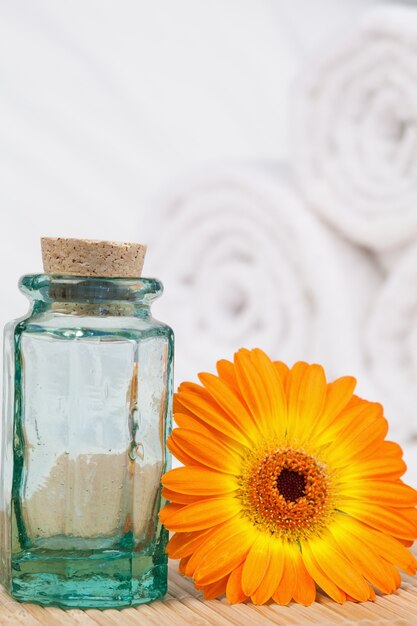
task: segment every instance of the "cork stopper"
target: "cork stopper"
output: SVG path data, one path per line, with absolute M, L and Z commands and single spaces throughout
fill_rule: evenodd
M 66 238 L 41 238 L 41 245 L 44 271 L 48 274 L 125 278 L 136 278 L 141 276 L 142 269 L 147 246 L 141 244 Z

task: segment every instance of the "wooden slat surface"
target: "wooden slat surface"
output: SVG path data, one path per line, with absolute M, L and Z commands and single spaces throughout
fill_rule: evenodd
M 177 562 L 171 562 L 169 570 L 169 591 L 166 597 L 162 600 L 132 608 L 120 610 L 70 610 L 66 611 L 56 608 L 45 608 L 31 604 L 18 604 L 0 587 L 0 624 L 7 626 L 122 626 L 226 626 L 230 625 L 243 626 L 265 625 L 296 626 L 316 625 L 321 626 L 351 625 L 372 626 L 417 626 L 417 579 L 405 575 L 401 588 L 392 596 L 378 596 L 375 602 L 361 604 L 347 603 L 341 606 L 320 594 L 316 603 L 309 607 L 305 607 L 292 603 L 286 607 L 271 605 L 260 607 L 248 604 L 230 606 L 225 599 L 208 601 L 203 600 L 200 592 L 195 589 L 189 580 L 182 577 L 176 570 Z

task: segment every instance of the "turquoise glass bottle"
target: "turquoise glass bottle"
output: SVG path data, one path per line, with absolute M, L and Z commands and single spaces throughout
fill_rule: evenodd
M 165 442 L 171 428 L 173 334 L 171 328 L 151 317 L 150 304 L 163 292 L 159 280 L 127 276 L 141 271 L 123 268 L 123 253 L 129 250 L 127 243 L 112 266 L 119 244 L 82 241 L 80 259 L 77 240 L 46 240 L 50 252 L 71 245 L 72 254 L 57 255 L 45 265 L 51 270 L 47 274 L 23 276 L 19 288 L 31 301 L 29 315 L 6 326 L 4 347 L 4 394 L 1 449 L 0 542 L 0 568 L 3 585 L 17 600 L 66 607 L 122 607 L 150 601 L 165 595 L 167 586 L 166 530 L 159 524 L 158 513 L 162 505 L 160 478 L 171 465 Z

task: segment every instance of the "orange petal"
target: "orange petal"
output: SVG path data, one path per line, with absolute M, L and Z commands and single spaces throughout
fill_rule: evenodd
M 170 435 L 167 440 L 167 446 L 168 448 L 174 456 L 176 458 L 185 465 L 192 465 L 195 463 L 194 459 L 190 456 L 177 445 L 173 440 Z
M 339 515 L 337 518 L 337 527 L 345 529 L 349 532 L 372 548 L 377 554 L 387 561 L 407 572 L 414 574 L 417 567 L 417 561 L 411 553 L 397 540 L 377 530 L 364 525 L 362 522 L 346 515 Z
M 359 481 L 346 482 L 338 487 L 338 495 L 344 497 L 374 503 L 376 499 L 379 505 L 394 507 L 414 507 L 417 503 L 417 491 L 402 482 L 375 480 L 363 480 Z
M 261 349 L 253 349 L 250 354 L 252 362 L 258 371 L 262 372 L 262 377 L 265 394 L 270 398 L 271 419 L 267 425 L 270 433 L 272 428 L 279 437 L 283 437 L 286 433 L 287 411 L 287 403 L 284 385 L 276 367 L 266 354 Z
M 252 445 L 245 433 L 246 422 L 245 418 L 245 410 L 242 404 L 236 397 L 226 384 L 216 377 L 208 374 L 204 375 L 201 373 L 202 381 L 211 376 L 218 383 L 210 385 L 210 388 L 218 386 L 219 388 L 220 400 L 224 394 L 225 401 L 217 403 L 202 387 L 200 393 L 192 392 L 178 392 L 177 397 L 179 402 L 193 413 L 204 422 L 233 439 L 248 447 Z M 231 396 L 234 398 L 234 407 L 231 415 L 223 410 L 222 405 L 229 404 Z
M 289 371 L 286 379 L 285 388 L 287 399 L 288 414 L 296 415 L 299 395 L 301 385 L 304 374 L 309 366 L 306 362 L 299 361 L 293 365 L 293 366 Z
M 228 601 L 232 604 L 240 603 L 246 600 L 247 598 L 242 589 L 242 574 L 244 565 L 243 561 L 239 566 L 232 571 L 229 576 L 226 589 L 226 594 Z
M 402 458 L 403 454 L 403 451 L 400 445 L 395 442 L 389 441 L 384 441 L 382 445 L 381 452 L 382 457 L 398 458 Z
M 175 512 L 179 511 L 183 508 L 183 504 L 173 503 L 169 503 L 164 506 L 161 510 L 158 515 L 161 523 L 164 524 L 166 519 Z
M 296 584 L 296 573 L 295 562 L 292 554 L 293 552 L 293 545 L 286 542 L 282 542 L 283 550 L 283 569 L 281 579 L 272 597 L 274 601 L 281 605 L 287 605 L 293 596 Z
M 187 563 L 188 563 L 189 557 L 185 557 L 181 559 L 180 559 L 178 568 L 179 574 L 180 572 L 183 576 L 184 575 Z
M 302 542 L 302 556 L 304 564 L 309 574 L 315 581 L 332 599 L 341 604 L 346 601 L 346 593 L 339 588 L 326 574 L 319 565 L 316 560 L 310 547 L 309 542 Z
M 186 572 L 186 576 L 194 576 L 195 570 L 209 554 L 216 550 L 216 547 L 219 542 L 232 539 L 235 535 L 241 531 L 241 527 L 239 524 L 239 518 L 236 516 L 228 520 L 211 529 L 205 535 L 204 539 L 194 551 L 187 565 Z
M 351 483 L 357 480 L 377 478 L 382 479 L 389 479 L 393 480 L 402 476 L 406 470 L 406 466 L 404 462 L 401 458 L 387 458 L 382 452 L 381 455 L 376 456 L 363 460 L 359 460 L 343 469 L 340 473 L 339 478 L 340 482 L 344 482 Z
M 345 409 L 352 397 L 356 384 L 356 379 L 352 377 L 346 376 L 335 380 L 335 381 L 327 385 L 325 401 L 315 433 L 313 433 L 313 437 L 331 424 L 339 415 L 343 409 Z
M 240 396 L 221 379 L 214 375 L 209 373 L 200 373 L 199 378 L 215 404 L 217 404 L 228 417 L 228 421 L 233 423 L 236 428 L 244 431 L 247 435 L 244 440 L 247 446 L 253 437 L 257 437 L 256 425 L 246 405 L 242 400 Z
M 201 496 L 197 495 L 193 495 L 183 494 L 169 489 L 163 486 L 162 492 L 162 496 L 167 500 L 172 503 L 181 504 L 189 504 L 200 500 Z
M 242 590 L 247 596 L 251 596 L 255 592 L 262 580 L 269 564 L 270 554 L 269 546 L 270 540 L 269 536 L 263 533 L 259 533 L 252 545 L 245 562 L 242 575 Z
M 388 431 L 388 424 L 385 418 L 380 417 L 373 420 L 369 425 L 357 424 L 359 432 L 354 434 L 354 428 L 355 424 L 347 425 L 345 429 L 335 437 L 332 443 L 326 450 L 326 457 L 333 466 L 341 468 L 352 463 L 352 458 L 356 459 L 360 458 L 364 459 L 374 454 L 376 448 L 381 445 Z M 363 416 L 357 420 L 363 419 Z
M 309 431 L 316 423 L 324 407 L 326 398 L 327 387 L 325 374 L 322 366 L 314 364 L 307 367 L 300 383 L 298 399 L 296 406 L 295 418 L 298 424 L 303 424 L 302 431 Z
M 363 432 L 363 430 L 372 424 L 377 420 L 382 418 L 383 414 L 382 406 L 378 403 L 368 402 L 354 396 L 348 404 L 346 408 L 340 412 L 336 419 L 318 434 L 320 441 L 326 441 L 331 442 L 340 437 L 350 442 Z
M 391 593 L 396 590 L 395 578 L 393 574 L 393 567 L 383 559 L 368 545 L 362 540 L 358 539 L 355 535 L 335 524 L 328 528 L 336 544 L 338 550 L 342 552 L 355 568 L 359 572 L 372 584 L 385 593 Z
M 392 573 L 394 578 L 395 588 L 396 589 L 398 589 L 400 587 L 402 580 L 401 582 L 401 577 L 398 571 L 395 567 L 390 565 L 390 566 L 392 569 Z
M 316 597 L 316 586 L 314 581 L 308 572 L 304 564 L 299 548 L 297 547 L 294 551 L 294 555 L 296 574 L 296 584 L 293 593 L 293 597 L 295 601 L 305 606 L 308 606 L 313 603 Z
M 218 542 L 209 555 L 199 564 L 194 573 L 194 578 L 198 584 L 208 584 L 228 574 L 242 563 L 246 557 L 255 539 L 253 531 L 248 530 L 247 525 L 243 524 L 241 529 L 234 536 L 228 537 Z
M 205 539 L 208 533 L 213 532 L 211 530 L 193 532 L 175 533 L 170 539 L 166 547 L 166 552 L 171 559 L 176 559 L 190 556 L 202 543 Z
M 210 584 L 205 586 L 202 588 L 205 600 L 211 600 L 216 598 L 225 594 L 227 583 L 229 577 L 228 575 L 223 578 Z
M 311 429 L 316 422 L 323 408 L 326 396 L 326 381 L 323 369 L 320 365 L 309 365 L 303 362 L 298 362 L 291 369 L 286 382 L 286 387 L 288 402 L 288 414 L 287 433 L 290 440 L 297 441 L 305 439 L 306 433 L 310 434 Z
M 338 550 L 337 545 L 328 531 L 322 538 L 315 540 L 309 542 L 309 546 L 316 562 L 323 572 L 343 591 L 359 601 L 365 601 L 369 599 L 369 586 L 366 582 L 361 574 L 355 569 L 344 555 Z
M 252 360 L 252 354 L 250 351 L 241 349 L 234 356 L 235 368 L 235 372 L 241 395 L 249 409 L 257 428 L 264 434 L 270 433 L 271 427 L 271 421 L 275 419 L 271 402 L 274 396 L 265 385 L 265 376 L 266 372 L 265 365 L 261 369 L 255 365 Z M 278 377 L 274 371 L 275 380 L 279 380 Z
M 195 494 L 203 496 L 219 495 L 233 492 L 239 487 L 235 477 L 208 469 L 200 466 L 186 466 L 176 468 L 165 473 L 161 480 L 162 484 L 170 490 L 192 495 Z
M 280 361 L 274 361 L 273 364 L 279 375 L 285 388 L 286 382 L 287 377 L 289 373 L 289 368 L 284 362 Z
M 206 423 L 204 423 L 195 416 L 183 413 L 174 413 L 175 420 L 179 427 L 199 432 L 208 437 L 217 441 L 234 450 L 236 454 L 241 454 L 246 448 L 234 439 L 232 439 L 219 431 L 213 428 Z
M 272 596 L 276 590 L 282 576 L 284 565 L 284 551 L 282 541 L 271 538 L 269 540 L 269 560 L 268 565 L 261 582 L 256 590 L 251 597 L 253 603 L 257 605 L 261 605 L 267 602 Z
M 173 511 L 166 512 L 166 509 L 177 505 L 168 505 L 161 511 L 160 518 L 165 527 L 172 531 L 181 532 L 203 530 L 219 524 L 231 518 L 239 513 L 239 508 L 236 502 L 233 498 L 210 498 L 191 504 L 184 506 L 178 505 L 180 508 Z M 161 516 L 165 512 L 164 517 Z
M 195 431 L 183 428 L 173 430 L 171 437 L 174 442 L 180 449 L 185 450 L 186 454 L 194 459 L 194 466 L 196 461 L 208 467 L 218 471 L 236 475 L 240 472 L 242 459 L 234 450 L 215 440 Z
M 210 436 L 218 432 L 210 427 L 210 426 L 199 419 L 196 416 L 179 411 L 174 413 L 174 417 L 176 424 L 180 427 L 197 431 Z
M 366 502 L 358 502 L 350 499 L 349 501 L 341 502 L 337 505 L 340 510 L 352 516 L 368 525 L 388 534 L 406 539 L 413 539 L 417 537 L 417 510 L 413 508 L 409 509 L 405 508 L 398 510 L 389 507 L 385 507 Z
M 219 377 L 232 389 L 239 394 L 239 390 L 236 378 L 234 364 L 227 360 L 219 360 L 216 365 L 217 372 Z

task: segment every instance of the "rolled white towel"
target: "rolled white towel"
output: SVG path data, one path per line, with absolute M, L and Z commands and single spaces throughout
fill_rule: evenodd
M 414 245 L 404 256 L 386 280 L 373 304 L 373 308 L 367 323 L 364 345 L 370 375 L 391 424 L 393 432 L 402 442 L 417 441 L 417 269 L 417 245 Z
M 295 91 L 292 103 L 293 161 L 300 188 L 314 209 L 346 236 L 375 250 L 388 250 L 411 240 L 417 233 L 417 9 L 397 6 L 379 7 L 367 13 L 356 30 L 338 40 L 320 59 L 305 68 Z
M 213 370 L 217 358 L 230 358 L 237 348 L 260 346 L 274 357 L 291 363 L 298 359 L 319 360 L 334 375 L 345 373 L 360 374 L 359 327 L 363 322 L 369 300 L 378 281 L 368 257 L 343 241 L 307 210 L 288 182 L 288 176 L 276 172 L 272 173 L 253 167 L 233 166 L 204 174 L 183 182 L 166 194 L 149 218 L 147 273 L 159 276 L 165 285 L 165 294 L 154 306 L 156 316 L 169 322 L 176 332 L 176 381 L 195 379 L 197 371 Z

